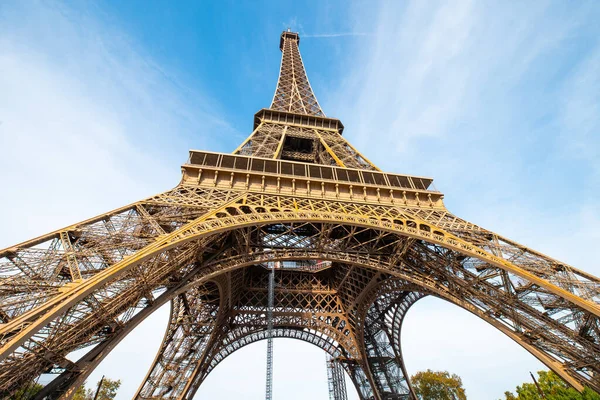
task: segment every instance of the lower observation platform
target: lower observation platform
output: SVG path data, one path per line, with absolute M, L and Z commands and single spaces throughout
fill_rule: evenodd
M 437 207 L 443 207 L 443 194 L 432 187 L 433 179 L 429 178 L 388 173 L 276 159 L 253 157 L 227 153 L 220 153 L 191 150 L 188 162 L 182 166 L 183 173 L 182 184 L 268 192 L 292 195 L 301 194 L 311 197 L 332 198 L 340 200 L 372 202 Z

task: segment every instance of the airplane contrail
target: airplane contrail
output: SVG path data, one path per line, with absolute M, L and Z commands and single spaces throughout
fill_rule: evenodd
M 366 36 L 370 35 L 369 33 L 355 32 L 347 32 L 343 33 L 335 33 L 313 34 L 307 34 L 303 35 L 304 38 L 308 37 L 317 38 L 341 37 L 348 36 Z

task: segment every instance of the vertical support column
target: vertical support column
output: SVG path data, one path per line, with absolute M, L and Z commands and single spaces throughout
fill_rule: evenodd
M 333 358 L 330 354 L 326 353 L 326 363 L 328 380 L 329 396 L 329 400 L 347 400 L 347 393 L 344 372 L 343 368 L 337 359 Z
M 76 256 L 75 257 L 76 252 L 71 241 L 69 232 L 64 231 L 60 233 L 60 237 L 65 255 L 70 274 L 72 281 L 77 281 L 81 280 L 81 274 Z
M 378 394 L 380 399 L 410 399 L 410 390 L 408 386 L 406 374 L 403 370 L 401 361 L 396 356 L 388 336 L 386 332 L 377 325 L 367 327 L 365 334 L 365 346 L 367 357 L 366 361 Z
M 181 399 L 188 395 L 190 388 L 190 382 L 194 381 L 210 347 L 226 308 L 226 291 L 220 291 L 216 284 L 210 283 L 191 289 L 173 300 L 170 321 L 165 338 L 153 365 L 135 396 L 136 399 L 160 398 L 165 399 Z
M 373 398 L 382 400 L 393 399 L 411 400 L 416 399 L 410 386 L 409 379 L 402 358 L 400 343 L 400 330 L 403 319 L 409 307 L 425 295 L 412 292 L 396 292 L 381 295 L 375 298 L 365 313 L 362 329 L 364 343 L 366 371 L 367 375 L 374 386 L 373 391 Z
M 359 396 L 360 400 L 369 400 L 374 398 L 374 392 L 373 387 L 368 377 L 364 367 L 360 363 L 355 360 L 347 360 L 344 362 L 344 366 L 354 384 Z
M 266 400 L 272 400 L 272 391 L 273 369 L 273 319 L 274 297 L 274 274 L 275 262 L 271 263 L 271 267 L 269 275 L 268 292 L 267 326 L 267 358 L 266 381 Z

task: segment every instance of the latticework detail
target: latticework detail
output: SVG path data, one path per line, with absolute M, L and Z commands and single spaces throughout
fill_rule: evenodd
M 299 50 L 299 34 L 290 32 L 283 32 L 281 38 L 281 45 L 282 57 L 280 73 L 278 82 L 274 97 L 270 108 L 277 110 L 303 114 L 307 114 L 319 116 L 325 116 L 314 94 L 307 77 Z
M 170 301 L 171 313 L 163 343 L 136 397 L 142 399 L 191 399 L 211 371 L 238 348 L 269 337 L 268 269 L 276 267 L 272 314 L 272 336 L 300 339 L 324 349 L 350 377 L 362 399 L 414 399 L 402 359 L 400 326 L 409 307 L 425 295 L 435 296 L 462 307 L 506 334 L 580 391 L 586 385 L 600 391 L 600 279 L 456 217 L 444 207 L 442 193 L 432 190 L 429 178 L 382 173 L 342 138 L 340 121 L 323 117 L 304 72 L 298 50 L 298 35 L 284 32 L 282 72 L 272 110 L 261 110 L 256 117 L 254 133 L 232 154 L 192 151 L 177 188 L 0 251 L 0 396 L 8 396 L 44 372 L 59 374 L 36 398 L 69 399 L 106 355 L 148 316 Z M 87 350 L 79 360 L 71 361 L 67 355 L 82 348 Z
M 248 156 L 296 161 L 315 164 L 338 166 L 346 168 L 377 170 L 375 166 L 356 150 L 336 131 L 289 125 L 283 123 L 261 122 L 248 139 L 233 153 Z
M 347 400 L 347 394 L 346 385 L 343 368 L 340 362 L 336 359 L 327 354 L 326 364 L 328 381 L 329 396 L 329 400 Z

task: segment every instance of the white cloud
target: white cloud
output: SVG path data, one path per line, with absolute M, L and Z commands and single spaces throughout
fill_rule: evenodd
M 402 345 L 406 368 L 412 373 L 429 369 L 436 371 L 445 370 L 458 374 L 462 379 L 469 400 L 501 399 L 505 390 L 513 390 L 517 384 L 525 381 L 529 371 L 536 371 L 544 368 L 542 364 L 526 352 L 516 343 L 477 317 L 444 301 L 430 297 L 419 301 L 408 312 L 403 327 Z
M 302 37 L 305 38 L 332 38 L 343 37 L 362 36 L 366 36 L 370 35 L 368 33 L 356 32 L 340 32 L 338 33 L 329 33 L 307 34 L 303 34 Z
M 197 90 L 179 84 L 176 72 L 164 70 L 123 32 L 101 19 L 102 13 L 100 9 L 70 8 L 58 2 L 14 3 L 0 7 L 0 150 L 0 173 L 2 180 L 0 249 L 171 188 L 179 183 L 180 165 L 186 160 L 189 147 L 215 148 L 214 130 L 229 135 L 235 134 L 211 100 Z M 126 398 L 134 393 L 151 363 L 163 335 L 168 314 L 164 308 L 146 321 L 112 353 L 90 378 L 87 386 L 91 386 L 103 375 L 124 381 L 119 398 Z
M 599 276 L 600 269 L 593 250 L 600 237 L 596 228 L 600 220 L 598 171 L 600 167 L 598 73 L 600 68 L 597 17 L 599 8 L 591 2 L 563 10 L 559 4 L 546 2 L 514 4 L 467 1 L 449 3 L 415 1 L 382 3 L 373 10 L 355 3 L 350 31 L 375 31 L 374 37 L 357 38 L 357 44 L 342 61 L 347 69 L 340 88 L 320 99 L 328 115 L 341 119 L 346 127 L 344 135 L 384 170 L 434 177 L 449 209 L 464 218 Z M 440 301 L 426 300 L 409 312 L 404 334 L 408 372 L 431 367 L 461 373 L 470 399 L 491 399 L 529 379 L 527 370 L 539 368 L 541 364 L 518 346 L 466 312 Z
M 6 246 L 173 187 L 179 182 L 179 165 L 185 161 L 189 146 L 210 146 L 210 130 L 232 131 L 217 115 L 209 99 L 178 84 L 174 78 L 162 70 L 121 32 L 103 25 L 103 21 L 95 19 L 87 9 L 70 9 L 59 3 L 48 3 L 16 4 L 2 8 L 0 16 L 0 93 L 0 147 L 4 150 L 0 162 L 3 178 L 2 221 L 12 229 L 2 231 L 0 246 Z M 194 143 L 184 142 L 193 135 Z
M 562 134 L 559 138 L 564 151 L 565 158 L 583 159 L 586 167 L 591 169 L 593 174 L 589 183 L 597 188 L 600 182 L 600 95 L 600 45 L 596 45 L 595 49 L 587 56 L 575 70 L 565 84 L 562 93 L 563 102 L 561 111 Z
M 556 91 L 523 91 L 539 78 L 559 73 L 559 68 L 545 60 L 595 14 L 579 10 L 565 18 L 544 3 L 503 6 L 468 1 L 438 6 L 415 0 L 400 7 L 395 3 L 384 3 L 373 20 L 358 15 L 350 32 L 373 32 L 372 36 L 356 36 L 362 50 L 343 63 L 349 68 L 343 89 L 326 99 L 325 112 L 343 120 L 347 137 L 369 157 L 387 170 L 433 176 L 446 194 L 449 207 L 460 215 L 598 275 L 599 267 L 591 251 L 598 241 L 597 175 L 586 180 L 588 187 L 555 187 L 548 171 L 538 181 L 527 173 L 534 160 L 541 165 L 533 175 L 549 166 L 581 160 L 571 173 L 586 176 L 583 165 L 598 172 L 598 45 L 566 78 Z M 178 82 L 176 72 L 165 70 L 124 33 L 91 16 L 99 10 L 75 10 L 56 3 L 15 4 L 0 9 L 0 133 L 2 193 L 0 248 L 173 187 L 179 180 L 179 164 L 185 160 L 188 147 L 215 149 L 208 132 L 215 129 L 232 133 L 212 100 Z M 404 335 L 409 373 L 429 366 L 461 373 L 471 399 L 487 399 L 488 386 L 498 394 L 529 378 L 522 373 L 537 362 L 505 338 L 466 312 L 426 299 L 409 312 Z M 156 315 L 124 341 L 89 380 L 94 383 L 102 374 L 127 374 L 119 398 L 126 398 L 136 390 L 163 335 L 166 313 Z M 323 353 L 308 345 L 276 341 L 276 385 L 303 383 L 303 377 L 318 383 L 294 388 L 294 395 L 325 398 Z M 256 398 L 262 397 L 264 376 L 263 342 L 232 355 L 209 378 L 201 393 L 219 393 L 230 370 L 240 377 L 228 390 L 247 386 Z M 531 122 L 557 110 L 562 110 L 546 141 L 529 135 L 548 128 Z M 538 144 L 554 141 L 561 150 L 551 149 L 547 160 L 539 161 Z M 286 26 L 302 28 L 295 18 Z M 287 390 L 276 386 L 276 394 Z

